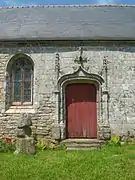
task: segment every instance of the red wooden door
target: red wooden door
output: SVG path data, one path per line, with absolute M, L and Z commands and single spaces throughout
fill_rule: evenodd
M 93 138 L 97 137 L 97 120 L 96 94 L 96 87 L 92 84 L 76 83 L 74 84 L 69 84 L 66 88 L 66 105 L 67 125 L 67 137 L 70 138 Z

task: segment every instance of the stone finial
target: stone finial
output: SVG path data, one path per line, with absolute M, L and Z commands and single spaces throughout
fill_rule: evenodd
M 79 56 L 78 54 L 74 61 L 76 63 L 77 63 L 82 67 L 84 67 L 84 62 L 85 64 L 88 60 L 87 57 L 84 56 L 84 51 L 83 47 L 79 47 Z

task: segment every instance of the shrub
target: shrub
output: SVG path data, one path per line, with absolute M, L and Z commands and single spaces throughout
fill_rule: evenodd
M 57 142 L 49 140 L 45 138 L 41 138 L 43 139 L 39 139 L 36 144 L 36 147 L 37 151 L 43 151 L 47 149 L 56 149 L 58 145 Z
M 6 138 L 4 138 L 0 139 L 0 152 L 11 152 L 15 151 L 16 147 L 15 149 L 15 141 L 17 140 L 13 139 L 12 139 L 8 137 Z
M 107 145 L 120 146 L 121 144 L 121 140 L 120 136 L 114 135 L 110 138 L 112 139 L 106 143 Z
M 121 144 L 121 140 L 120 136 L 114 135 L 111 137 L 111 139 L 109 143 L 110 144 L 116 146 L 120 146 Z
M 121 140 L 119 136 L 114 135 L 114 136 L 111 137 L 111 143 L 114 145 L 121 145 Z
M 42 140 L 38 140 L 36 145 L 36 149 L 39 150 L 43 151 L 44 150 L 47 148 L 47 143 L 46 139 L 40 139 Z

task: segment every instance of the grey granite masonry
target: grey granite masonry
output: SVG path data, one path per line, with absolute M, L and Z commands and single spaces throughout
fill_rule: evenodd
M 135 134 L 135 46 L 134 42 L 119 42 L 109 41 L 107 42 L 103 41 L 97 42 L 99 41 L 90 42 L 92 41 L 82 42 L 83 50 L 83 59 L 86 59 L 81 68 L 76 60 L 79 56 L 80 50 L 79 52 L 80 45 L 75 41 L 61 42 L 54 41 L 49 42 L 36 42 L 12 43 L 6 42 L 0 45 L 0 137 L 4 135 L 14 137 L 16 134 L 17 123 L 23 113 L 31 115 L 32 121 L 32 131 L 37 134 L 38 138 L 43 137 L 55 139 L 66 139 L 66 118 L 63 113 L 65 107 L 63 99 L 64 93 L 62 84 L 65 81 L 69 82 L 75 79 L 88 80 L 94 80 L 99 84 L 97 101 L 98 121 L 98 139 L 107 139 L 110 137 L 110 133 L 120 135 L 126 135 L 130 132 L 131 136 Z M 11 107 L 6 108 L 6 68 L 12 57 L 16 56 L 18 54 L 24 54 L 30 57 L 34 63 L 34 83 L 33 87 L 34 93 L 33 105 L 28 107 L 20 106 Z

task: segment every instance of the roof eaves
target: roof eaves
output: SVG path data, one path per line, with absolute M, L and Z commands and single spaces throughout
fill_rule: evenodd
M 75 8 L 79 7 L 77 8 L 82 7 L 102 7 L 100 8 L 105 7 L 135 7 L 135 5 L 125 4 L 108 4 L 110 5 L 106 4 L 80 4 L 76 5 L 78 4 L 75 4 L 71 5 L 32 5 L 26 6 L 28 5 L 24 6 L 3 6 L 5 7 L 1 6 L 0 9 L 6 9 L 21 8 L 72 8 L 77 7 Z
M 105 40 L 110 41 L 134 41 L 135 39 L 135 38 L 131 37 L 91 37 L 93 38 L 89 37 L 68 37 L 68 38 L 66 37 L 62 38 L 64 37 L 46 38 L 40 38 L 42 37 L 38 38 L 39 37 L 35 38 L 10 38 L 0 39 L 0 42 L 5 42 L 20 41 L 84 41 L 82 40 L 87 41 L 107 41 Z

